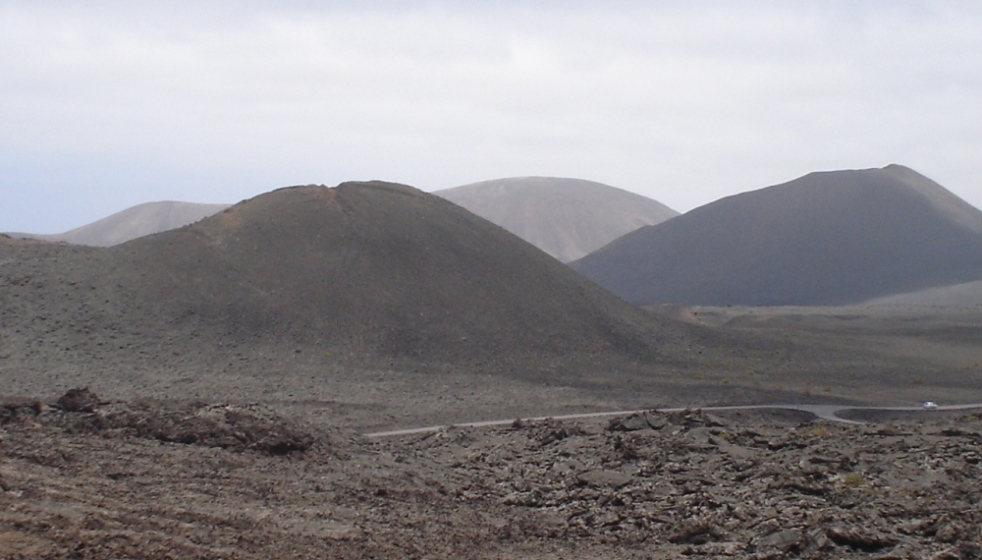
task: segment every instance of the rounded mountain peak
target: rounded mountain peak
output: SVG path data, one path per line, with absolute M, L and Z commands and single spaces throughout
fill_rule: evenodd
M 415 361 L 505 363 L 579 360 L 586 356 L 657 358 L 672 333 L 654 326 L 653 319 L 631 307 L 517 237 L 447 201 L 408 186 L 381 182 L 350 182 L 331 188 L 315 185 L 279 189 L 242 202 L 186 228 L 139 239 L 111 249 L 118 273 L 147 312 L 174 322 L 193 320 L 236 340 L 301 340 L 348 354 L 411 358 Z
M 893 165 L 880 169 L 815 172 L 786 183 L 724 198 L 664 223 L 629 234 L 571 266 L 623 298 L 637 304 L 663 303 L 777 305 L 849 304 L 885 295 L 972 280 L 982 277 L 982 213 L 934 182 L 903 166 Z
M 517 235 L 563 262 L 578 259 L 627 233 L 648 225 L 657 224 L 679 214 L 675 211 L 652 199 L 604 184 L 580 179 L 548 177 L 517 177 L 478 182 L 433 193 L 455 203 Z

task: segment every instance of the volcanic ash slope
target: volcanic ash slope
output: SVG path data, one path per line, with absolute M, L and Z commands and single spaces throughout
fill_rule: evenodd
M 877 297 L 982 279 L 982 213 L 934 182 L 906 167 L 891 165 L 884 168 L 813 173 L 784 184 L 721 199 L 663 223 L 632 232 L 570 266 L 631 303 L 642 305 L 668 302 L 713 305 L 832 305 L 860 302 Z
M 518 372 L 574 376 L 624 362 L 664 363 L 682 356 L 692 344 L 686 326 L 652 317 L 626 304 L 508 232 L 440 198 L 403 186 L 377 182 L 285 188 L 248 200 L 195 224 L 104 249 L 3 238 L 0 242 L 0 303 L 3 307 L 4 358 L 0 360 L 0 372 L 9 379 L 25 375 L 55 378 L 80 370 L 124 372 L 183 372 L 209 376 L 215 367 L 235 368 L 248 356 L 302 357 L 317 366 L 347 361 L 393 369 L 439 364 L 475 371 Z

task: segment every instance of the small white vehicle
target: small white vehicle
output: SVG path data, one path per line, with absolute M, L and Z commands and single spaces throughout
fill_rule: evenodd
M 937 410 L 939 407 L 937 403 L 930 401 L 926 401 L 922 404 L 922 408 L 925 410 Z

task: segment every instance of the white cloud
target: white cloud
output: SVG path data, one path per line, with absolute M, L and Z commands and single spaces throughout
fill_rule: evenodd
M 107 213 L 84 201 L 111 193 L 116 206 L 163 198 L 234 200 L 285 184 L 382 177 L 432 189 L 498 177 L 529 174 L 576 176 L 634 190 L 683 210 L 729 194 L 785 181 L 812 170 L 904 163 L 928 174 L 977 205 L 982 203 L 982 165 L 978 161 L 982 81 L 982 10 L 969 3 L 635 3 L 373 4 L 353 3 L 325 8 L 316 3 L 183 3 L 146 4 L 11 2 L 0 7 L 0 188 L 28 204 L 58 195 L 74 203 L 35 226 L 20 219 L 31 212 L 0 209 L 0 229 L 64 230 Z

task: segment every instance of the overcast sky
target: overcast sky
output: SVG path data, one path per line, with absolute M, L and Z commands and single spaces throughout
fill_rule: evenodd
M 683 212 L 724 196 L 789 181 L 811 171 L 904 164 L 934 179 L 976 206 L 982 206 L 982 1 L 599 2 L 554 1 L 438 2 L 60 2 L 0 0 L 0 231 L 61 232 L 148 200 L 234 202 L 286 185 L 382 178 L 432 190 L 503 177 L 535 175 L 585 178 L 643 194 Z

